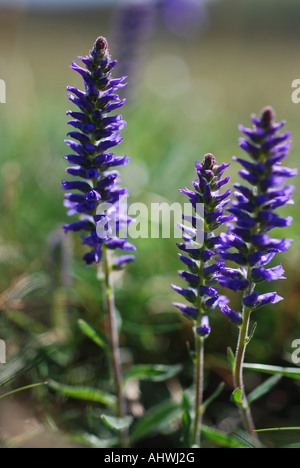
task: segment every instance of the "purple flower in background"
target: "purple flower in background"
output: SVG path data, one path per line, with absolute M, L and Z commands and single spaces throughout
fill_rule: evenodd
M 204 0 L 161 0 L 162 15 L 169 31 L 175 35 L 180 37 L 189 38 L 195 36 L 206 29 L 209 20 L 207 8 Z
M 136 0 L 133 2 L 124 2 L 124 5 L 118 6 L 115 14 L 113 23 L 114 49 L 117 55 L 120 73 L 124 76 L 130 77 L 130 88 L 126 90 L 127 97 L 134 98 L 138 90 L 138 84 L 141 78 L 141 73 L 147 53 L 147 44 L 153 33 L 155 28 L 155 21 L 156 5 L 154 0 Z
M 67 111 L 71 119 L 68 123 L 76 129 L 68 134 L 69 139 L 65 141 L 71 151 L 65 158 L 71 165 L 66 172 L 76 180 L 63 180 L 61 189 L 67 191 L 64 204 L 68 209 L 69 216 L 78 215 L 80 219 L 63 226 L 66 233 L 70 231 L 77 232 L 85 231 L 86 235 L 82 236 L 82 243 L 89 247 L 89 251 L 84 257 L 87 264 L 100 263 L 103 245 L 109 249 L 135 250 L 134 246 L 124 239 L 119 239 L 117 235 L 120 230 L 132 220 L 122 218 L 119 207 L 121 200 L 127 197 L 127 190 L 119 187 L 119 175 L 115 168 L 126 164 L 130 161 L 127 157 L 118 157 L 111 150 L 122 142 L 120 132 L 126 125 L 121 115 L 109 115 L 114 111 L 122 107 L 125 101 L 119 99 L 117 92 L 125 86 L 124 82 L 125 78 L 112 79 L 111 74 L 117 62 L 111 60 L 106 39 L 99 36 L 88 56 L 79 57 L 85 67 L 80 67 L 74 61 L 71 68 L 81 75 L 85 87 L 84 91 L 72 87 L 68 87 L 70 101 L 78 107 L 78 111 Z M 109 222 L 112 216 L 112 211 L 119 231 L 113 236 L 109 236 Z M 120 267 L 132 260 L 132 255 L 124 258 L 116 264 Z M 97 227 L 100 222 L 107 235 L 99 237 Z
M 280 132 L 285 123 L 275 123 L 275 117 L 273 109 L 268 107 L 262 111 L 261 117 L 252 117 L 254 127 L 250 129 L 240 125 L 240 130 L 245 136 L 240 139 L 240 146 L 248 154 L 248 159 L 234 158 L 243 168 L 239 173 L 240 177 L 248 184 L 235 184 L 236 191 L 234 195 L 235 199 L 228 211 L 234 215 L 234 223 L 229 225 L 227 234 L 221 235 L 222 247 L 217 249 L 222 261 L 232 261 L 238 265 L 238 269 L 224 268 L 219 279 L 219 284 L 234 291 L 244 291 L 243 305 L 253 311 L 264 304 L 275 303 L 283 299 L 275 293 L 270 293 L 260 296 L 255 292 L 256 284 L 265 281 L 269 282 L 285 278 L 282 264 L 271 268 L 265 268 L 272 261 L 277 253 L 286 252 L 292 243 L 292 239 L 279 239 L 271 237 L 270 232 L 273 228 L 281 228 L 290 226 L 292 222 L 291 216 L 281 217 L 276 213 L 276 209 L 285 205 L 292 204 L 293 187 L 285 184 L 287 179 L 292 178 L 297 174 L 297 170 L 283 166 L 282 163 L 288 155 L 291 144 L 289 132 Z M 230 318 L 231 313 L 227 309 L 227 314 Z
M 196 215 L 191 217 L 184 216 L 184 221 L 189 222 L 192 226 L 182 225 L 184 243 L 177 245 L 181 252 L 179 258 L 188 270 L 179 272 L 180 277 L 186 281 L 187 289 L 173 285 L 173 289 L 192 305 L 190 307 L 181 303 L 174 303 L 175 307 L 179 308 L 184 315 L 194 320 L 196 324 L 198 334 L 203 337 L 210 333 L 209 320 L 209 314 L 219 305 L 220 301 L 226 302 L 225 298 L 219 296 L 218 289 L 214 287 L 217 283 L 217 279 L 225 265 L 224 261 L 212 262 L 216 254 L 216 249 L 222 245 L 222 238 L 213 234 L 222 224 L 233 219 L 233 215 L 225 215 L 225 210 L 231 190 L 227 190 L 222 195 L 219 190 L 228 183 L 229 177 L 222 178 L 225 170 L 230 165 L 224 164 L 218 166 L 213 155 L 207 154 L 202 163 L 196 163 L 197 174 L 198 178 L 192 182 L 196 191 L 185 189 L 179 191 L 188 196 Z

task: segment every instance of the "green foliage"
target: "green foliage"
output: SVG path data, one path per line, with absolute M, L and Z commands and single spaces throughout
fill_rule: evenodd
M 144 416 L 135 424 L 132 431 L 131 436 L 134 441 L 137 441 L 146 437 L 152 436 L 161 433 L 169 432 L 172 425 L 180 416 L 181 412 L 180 406 L 171 400 L 167 400 L 162 403 L 158 405 L 154 406 L 146 412 Z
M 88 323 L 81 319 L 78 321 L 78 325 L 83 334 L 93 341 L 96 345 L 103 349 L 107 351 L 108 349 L 107 343 L 106 343 L 104 338 L 102 338 Z
M 245 448 L 249 448 L 249 445 L 245 442 L 240 441 L 235 435 L 231 434 L 227 434 L 221 431 L 214 429 L 210 427 L 204 426 L 202 430 L 203 433 L 209 440 L 215 444 L 220 447 L 227 448 L 239 448 L 237 449 Z
M 243 365 L 245 369 L 251 370 L 255 372 L 259 372 L 269 374 L 283 376 L 291 379 L 300 380 L 300 368 L 284 367 L 267 365 L 259 364 L 247 364 L 247 363 Z
M 115 431 L 122 431 L 129 428 L 131 425 L 133 421 L 133 417 L 132 416 L 128 416 L 123 418 L 118 418 L 114 416 L 106 415 L 102 415 L 102 417 L 101 418 L 105 425 L 111 429 Z
M 261 398 L 272 390 L 274 386 L 275 386 L 279 383 L 282 378 L 281 374 L 277 375 L 275 375 L 267 380 L 257 387 L 248 395 L 247 399 L 249 404 L 251 404 L 257 400 Z
M 138 365 L 131 368 L 124 376 L 123 380 L 124 384 L 132 379 L 142 380 L 156 382 L 163 382 L 172 378 L 176 376 L 182 369 L 182 365 L 165 366 L 167 365 Z
M 49 387 L 53 390 L 69 398 L 86 401 L 89 402 L 100 403 L 106 406 L 110 407 L 114 407 L 116 403 L 116 398 L 112 395 L 94 388 L 90 388 L 75 386 L 64 385 L 54 381 L 50 379 L 49 383 Z

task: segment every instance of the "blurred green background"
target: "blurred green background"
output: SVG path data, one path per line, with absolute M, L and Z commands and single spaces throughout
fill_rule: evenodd
M 117 44 L 117 6 L 81 9 L 37 10 L 24 6 L 17 9 L 2 7 L 0 11 L 0 78 L 6 81 L 8 103 L 0 105 L 0 199 L 1 213 L 0 236 L 0 336 L 7 343 L 7 364 L 0 367 L 0 383 L 17 374 L 17 378 L 7 385 L 8 389 L 52 378 L 63 383 L 101 386 L 108 369 L 107 360 L 96 347 L 82 336 L 77 326 L 77 319 L 82 318 L 101 329 L 102 306 L 101 289 L 94 267 L 87 269 L 81 259 L 83 251 L 76 237 L 62 235 L 60 226 L 67 221 L 60 184 L 66 169 L 64 138 L 69 130 L 65 113 L 70 107 L 66 91 L 66 85 L 80 85 L 80 80 L 68 67 L 77 56 L 88 53 L 98 35 L 108 37 L 113 57 L 120 60 Z M 269 104 L 275 108 L 278 120 L 286 120 L 293 137 L 293 145 L 288 166 L 299 167 L 300 134 L 300 105 L 292 104 L 292 80 L 299 78 L 300 3 L 292 0 L 225 0 L 206 4 L 207 24 L 192 36 L 176 36 L 168 29 L 159 9 L 155 12 L 155 30 L 141 42 L 134 75 L 138 69 L 139 80 L 128 74 L 134 85 L 126 90 L 128 101 L 122 113 L 128 124 L 123 133 L 124 142 L 118 151 L 131 157 L 131 164 L 122 170 L 123 182 L 130 190 L 130 202 L 186 202 L 177 189 L 190 186 L 194 176 L 194 162 L 208 152 L 213 152 L 219 162 L 230 162 L 233 155 L 242 155 L 238 145 L 238 123 L 250 125 L 250 116 Z M 122 318 L 121 342 L 124 365 L 144 363 L 183 364 L 181 375 L 166 384 L 141 384 L 139 402 L 133 396 L 132 407 L 137 416 L 169 396 L 176 400 L 192 382 L 192 368 L 185 343 L 192 340 L 191 323 L 180 316 L 170 303 L 178 299 L 169 284 L 177 281 L 177 270 L 181 268 L 174 239 L 142 239 L 136 241 L 137 259 L 116 282 L 116 302 Z M 0 403 L 0 435 L 4 444 L 18 444 L 22 446 L 67 446 L 74 443 L 67 435 L 78 431 L 98 434 L 102 427 L 93 409 L 86 409 L 84 404 L 65 399 L 44 387 Z M 269 292 L 275 286 L 286 301 L 272 307 L 266 307 L 254 317 L 258 322 L 257 334 L 248 349 L 248 362 L 291 366 L 292 341 L 300 338 L 299 215 L 300 183 L 296 180 L 295 204 L 282 211 L 295 217 L 292 228 L 278 235 L 295 238 L 294 246 L 281 259 L 288 276 L 288 281 L 266 287 Z M 207 413 L 205 422 L 227 431 L 234 431 L 238 422 L 235 408 L 229 401 L 232 383 L 226 360 L 226 347 L 235 347 L 237 332 L 221 314 L 216 313 L 212 321 L 212 336 L 207 340 L 206 393 L 210 394 L 222 379 L 226 382 L 226 389 Z M 299 384 L 283 379 L 272 392 L 254 405 L 254 416 L 258 427 L 299 425 L 300 413 Z M 141 446 L 160 447 L 178 447 L 179 431 L 164 427 L 164 436 L 154 435 L 138 442 Z M 271 447 L 299 442 L 299 435 L 264 435 L 264 441 Z M 263 376 L 247 372 L 247 386 L 250 390 L 263 381 Z M 233 163 L 229 171 L 233 181 L 237 180 L 239 167 Z M 60 430 L 64 437 L 56 437 Z

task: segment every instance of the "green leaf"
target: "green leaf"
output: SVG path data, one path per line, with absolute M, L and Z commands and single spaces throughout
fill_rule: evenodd
M 148 411 L 145 414 L 137 423 L 134 427 L 133 431 L 131 435 L 133 440 L 138 440 L 146 436 L 152 435 L 164 432 L 165 430 L 169 431 L 173 421 L 180 417 L 181 412 L 181 408 L 174 402 L 170 400 L 167 400 L 162 403 L 152 408 Z
M 258 433 L 265 432 L 283 431 L 300 431 L 300 427 L 280 427 L 278 428 L 271 428 L 259 429 L 250 431 L 251 433 L 254 432 Z
M 183 433 L 183 437 L 182 441 L 184 449 L 185 448 L 190 448 L 191 444 L 190 440 L 191 436 L 191 431 L 192 419 L 190 414 L 188 410 L 185 410 L 183 413 L 182 417 Z
M 106 439 L 101 439 L 96 436 L 92 434 L 88 434 L 84 433 L 85 434 L 71 434 L 73 435 L 68 437 L 68 438 L 73 441 L 84 445 L 90 448 L 114 448 L 118 447 L 119 443 L 119 438 L 117 437 Z
M 230 346 L 229 348 L 228 346 L 227 351 L 227 355 L 229 364 L 232 371 L 233 372 L 234 372 L 235 364 L 235 357 L 233 352 Z
M 223 390 L 225 385 L 223 381 L 218 387 L 214 393 L 203 403 L 202 408 L 202 412 L 205 412 L 208 407 L 220 394 Z
M 202 426 L 202 433 L 210 440 L 219 446 L 225 448 L 248 448 L 248 445 L 246 443 L 244 444 L 240 441 L 236 439 L 234 435 L 229 434 L 222 432 L 210 427 L 204 426 Z
M 260 385 L 249 394 L 247 399 L 248 399 L 249 404 L 250 404 L 257 400 L 266 394 L 281 380 L 282 376 L 282 374 L 278 374 L 271 377 L 262 384 Z
M 61 384 L 52 380 L 49 383 L 49 387 L 53 390 L 57 392 L 70 398 L 92 402 L 100 403 L 106 406 L 111 407 L 115 406 L 116 402 L 116 398 L 115 396 L 99 390 L 98 389 L 90 388 L 86 387 L 72 386 Z
M 114 416 L 106 415 L 102 415 L 101 418 L 105 425 L 112 429 L 116 431 L 122 431 L 129 428 L 131 425 L 133 421 L 133 417 L 131 416 L 127 416 L 123 418 L 119 418 Z
M 300 442 L 292 444 L 290 444 L 279 448 L 288 449 L 296 449 L 300 448 Z
M 243 393 L 241 388 L 237 388 L 233 391 L 232 396 L 232 401 L 237 404 L 237 405 L 242 407 L 243 405 Z
M 20 392 L 36 388 L 47 385 L 49 383 L 45 382 L 43 382 L 41 383 L 33 384 L 31 385 L 19 388 L 12 391 L 4 394 L 0 396 L 0 400 L 5 398 L 16 394 Z
M 284 377 L 300 380 L 300 368 L 290 367 L 283 367 L 266 365 L 258 364 L 244 364 L 244 369 L 246 369 L 273 375 L 281 375 Z
M 251 331 L 251 332 L 246 341 L 247 343 L 248 345 L 249 343 L 252 339 L 254 336 L 257 326 L 257 322 L 255 322 Z
M 88 323 L 81 319 L 79 320 L 78 321 L 78 325 L 83 334 L 93 341 L 96 345 L 103 349 L 108 350 L 108 346 L 106 342 L 103 339 Z
M 124 383 L 128 381 L 133 379 L 142 380 L 146 380 L 154 382 L 162 382 L 170 379 L 177 375 L 182 369 L 181 365 L 175 365 L 171 366 L 163 365 L 138 365 L 131 368 L 124 377 Z

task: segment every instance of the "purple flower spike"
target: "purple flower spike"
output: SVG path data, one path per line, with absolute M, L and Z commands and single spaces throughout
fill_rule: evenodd
M 223 225 L 227 220 L 225 213 L 226 199 L 231 192 L 230 190 L 221 195 L 220 189 L 230 181 L 228 177 L 222 178 L 227 165 L 218 166 L 215 157 L 211 154 L 207 154 L 202 162 L 196 162 L 197 179 L 193 181 L 195 190 L 185 189 L 180 191 L 187 196 L 195 212 L 195 216 L 184 216 L 184 221 L 189 222 L 191 227 L 184 224 L 179 225 L 183 232 L 184 243 L 178 244 L 178 248 L 185 254 L 179 254 L 179 258 L 188 270 L 179 272 L 180 277 L 187 282 L 188 287 L 184 288 L 172 285 L 173 289 L 183 297 L 192 307 L 175 304 L 185 316 L 189 317 L 195 321 L 197 331 L 200 336 L 207 336 L 211 333 L 208 321 L 208 316 L 218 305 L 220 300 L 219 291 L 215 286 L 218 278 L 225 265 L 224 261 L 213 261 L 218 249 L 223 243 L 221 236 L 215 236 L 214 231 Z M 200 205 L 204 212 L 200 214 L 199 209 Z
M 285 123 L 276 124 L 275 119 L 275 114 L 272 108 L 268 107 L 262 111 L 261 117 L 252 117 L 254 127 L 250 129 L 242 126 L 238 127 L 246 137 L 240 138 L 240 146 L 248 154 L 248 159 L 234 158 L 243 168 L 239 175 L 250 185 L 236 184 L 235 199 L 228 211 L 234 216 L 234 222 L 229 225 L 228 233 L 221 235 L 222 246 L 217 249 L 221 259 L 232 261 L 242 268 L 236 269 L 230 269 L 224 268 L 218 279 L 219 284 L 234 291 L 244 290 L 243 305 L 253 311 L 264 304 L 276 303 L 281 299 L 276 293 L 272 293 L 259 296 L 255 289 L 258 282 L 285 279 L 284 270 L 281 265 L 271 268 L 265 268 L 273 259 L 276 254 L 287 251 L 292 243 L 292 239 L 277 239 L 270 237 L 269 233 L 274 228 L 281 228 L 290 226 L 292 222 L 292 217 L 281 218 L 275 211 L 279 207 L 293 203 L 292 197 L 293 187 L 285 184 L 286 180 L 296 175 L 298 171 L 282 166 L 282 162 L 288 155 L 290 147 L 290 133 L 279 133 Z M 226 313 L 224 306 L 222 312 Z
M 66 143 L 74 154 L 68 154 L 65 158 L 72 166 L 67 169 L 67 173 L 77 179 L 71 181 L 63 180 L 61 189 L 67 191 L 64 204 L 68 209 L 68 215 L 80 214 L 80 220 L 64 226 L 65 231 L 79 232 L 83 230 L 87 231 L 91 234 L 83 237 L 83 244 L 89 246 L 90 251 L 83 256 L 87 265 L 100 262 L 102 257 L 102 248 L 129 250 L 134 250 L 133 246 L 124 239 L 118 239 L 119 229 L 123 223 L 119 207 L 121 199 L 127 197 L 127 190 L 118 187 L 119 179 L 118 172 L 111 169 L 126 164 L 130 161 L 127 157 L 119 157 L 107 151 L 119 145 L 123 141 L 119 134 L 126 124 L 120 115 L 108 115 L 113 111 L 120 108 L 126 100 L 120 100 L 117 91 L 125 86 L 124 78 L 112 79 L 111 74 L 117 62 L 111 60 L 106 39 L 100 36 L 96 41 L 93 48 L 87 56 L 79 57 L 84 66 L 82 67 L 73 62 L 71 68 L 80 74 L 83 80 L 84 91 L 71 87 L 67 87 L 70 101 L 79 108 L 79 112 L 71 111 L 66 112 L 72 119 L 67 123 L 74 127 L 75 131 L 69 132 Z M 115 206 L 114 229 L 114 237 L 110 236 L 109 226 L 112 221 L 106 213 L 108 206 Z M 115 268 L 120 269 L 133 260 L 134 256 L 123 256 L 116 261 Z M 108 229 L 104 238 L 97 237 L 97 225 L 100 223 Z M 100 209 L 104 203 L 103 213 Z

